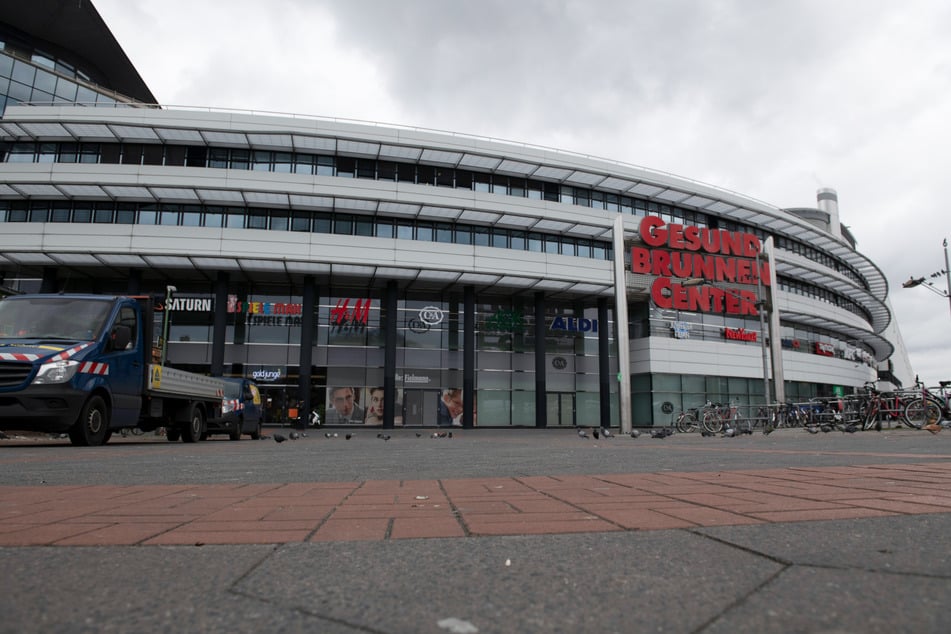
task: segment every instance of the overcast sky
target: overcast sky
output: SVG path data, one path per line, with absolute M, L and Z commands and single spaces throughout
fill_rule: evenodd
M 951 378 L 951 304 L 925 288 L 903 289 L 900 282 L 944 269 L 943 238 L 951 238 L 951 56 L 951 3 L 934 0 L 462 0 L 95 0 L 95 5 L 160 103 L 306 114 L 416 126 L 548 146 L 657 169 L 732 190 L 780 207 L 816 207 L 816 189 L 830 186 L 838 191 L 841 218 L 858 240 L 858 248 L 883 270 L 890 284 L 891 300 L 915 371 L 930 382 Z M 948 287 L 943 276 L 935 281 L 942 292 Z

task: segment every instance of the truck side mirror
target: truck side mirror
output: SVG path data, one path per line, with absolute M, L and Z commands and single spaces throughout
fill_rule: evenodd
M 125 350 L 131 341 L 132 335 L 130 326 L 120 325 L 116 325 L 112 330 L 110 337 L 110 346 L 111 350 Z

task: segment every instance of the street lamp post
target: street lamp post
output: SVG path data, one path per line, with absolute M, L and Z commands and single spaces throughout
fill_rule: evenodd
M 177 290 L 176 286 L 167 285 L 165 299 L 163 307 L 163 329 L 161 345 L 161 356 L 160 365 L 165 367 L 166 361 L 168 334 L 171 316 L 170 313 L 170 304 L 174 294 Z
M 929 277 L 933 279 L 945 275 L 947 286 L 947 290 L 941 290 L 935 287 L 933 282 L 927 281 L 925 277 L 916 278 L 912 277 L 901 285 L 905 288 L 912 288 L 918 286 L 922 286 L 935 293 L 949 299 L 949 308 L 951 308 L 951 266 L 949 266 L 948 243 L 947 237 L 943 241 L 945 268 L 946 269 L 932 273 Z

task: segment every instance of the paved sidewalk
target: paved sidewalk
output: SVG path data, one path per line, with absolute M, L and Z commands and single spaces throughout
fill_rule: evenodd
M 0 487 L 0 546 L 49 545 L 69 546 L 128 545 L 261 544 L 313 541 L 340 541 L 545 534 L 731 526 L 794 521 L 846 519 L 951 512 L 951 461 L 850 467 L 813 467 L 739 471 L 463 479 L 233 485 L 176 485 Z
M 186 445 L 145 438 L 117 439 L 106 448 L 77 448 L 52 440 L 0 441 L 0 614 L 0 632 L 327 632 L 334 633 L 643 632 L 920 632 L 945 634 L 951 626 L 951 434 L 932 435 L 907 430 L 812 436 L 796 429 L 732 439 L 679 435 L 663 440 L 582 441 L 570 430 L 479 430 L 436 441 L 399 429 L 387 443 L 365 430 L 351 441 L 314 434 L 295 443 L 215 441 Z

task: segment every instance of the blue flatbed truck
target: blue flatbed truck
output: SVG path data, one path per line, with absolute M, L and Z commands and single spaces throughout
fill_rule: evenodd
M 162 366 L 161 349 L 152 344 L 156 331 L 156 302 L 149 297 L 70 294 L 11 295 L 0 300 L 0 430 L 18 430 L 68 434 L 73 445 L 100 445 L 106 443 L 114 431 L 136 427 L 149 432 L 163 427 L 169 441 L 197 442 L 206 432 L 206 420 L 220 418 L 224 382 L 220 379 Z

